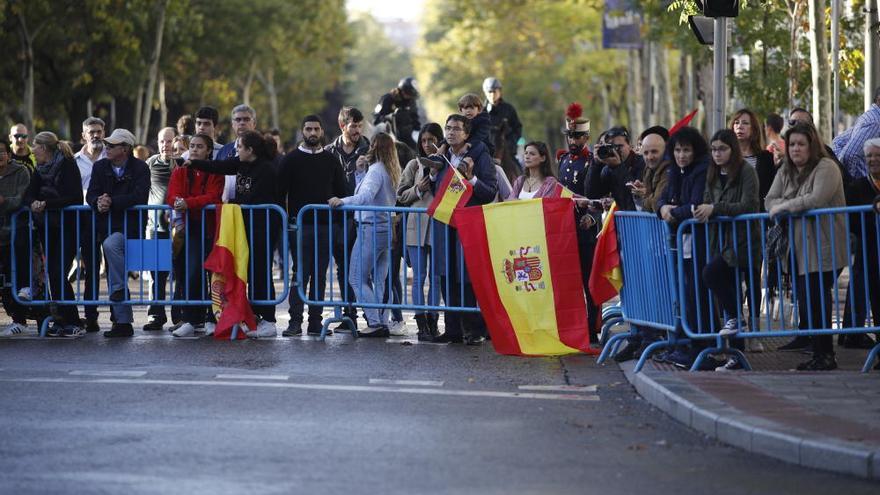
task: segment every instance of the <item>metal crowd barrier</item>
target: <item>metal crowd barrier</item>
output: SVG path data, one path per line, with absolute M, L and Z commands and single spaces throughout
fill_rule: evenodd
M 880 255 L 880 219 L 869 205 L 855 207 L 818 209 L 781 218 L 783 229 L 787 234 L 789 248 L 784 258 L 773 259 L 768 249 L 768 228 L 776 223 L 767 213 L 715 218 L 705 224 L 689 219 L 680 225 L 676 234 L 678 289 L 683 306 L 680 314 L 692 316 L 681 318 L 682 328 L 687 337 L 693 339 L 715 340 L 715 345 L 702 350 L 692 366 L 694 371 L 708 354 L 716 352 L 729 352 L 745 360 L 744 354 L 729 348 L 729 340 L 719 336 L 720 324 L 728 318 L 737 318 L 738 339 L 874 333 L 880 331 L 880 314 L 873 314 L 870 325 L 866 316 L 871 312 L 871 286 L 880 281 L 880 271 L 868 265 Z M 712 246 L 724 243 L 729 235 L 737 260 L 742 255 L 747 261 L 746 266 L 736 272 L 736 306 L 739 310 L 738 315 L 722 315 L 716 295 L 706 287 L 701 272 L 706 263 L 719 254 Z M 809 263 L 815 252 L 834 261 L 841 254 L 847 261 L 842 269 L 836 270 L 829 285 L 819 276 L 816 288 L 809 277 L 798 278 L 798 266 Z M 785 316 L 789 311 L 798 321 L 799 303 L 796 293 L 800 290 L 805 293 L 808 309 L 819 305 L 822 321 L 815 321 L 811 311 L 807 311 L 806 329 L 799 329 L 800 323 L 788 322 Z M 772 308 L 760 314 L 761 301 L 769 302 L 778 299 L 780 318 L 774 318 Z M 867 372 L 880 351 L 880 342 L 869 352 L 863 371 Z M 818 288 L 821 294 L 830 289 L 831 301 L 827 304 L 814 300 L 812 291 Z M 822 226 L 831 233 L 825 243 L 822 235 L 807 235 Z M 694 282 L 694 295 L 687 297 L 685 285 L 688 278 Z M 845 236 L 842 240 L 833 225 L 844 224 Z M 749 308 L 747 325 L 743 325 L 744 308 Z M 693 261 L 685 262 L 685 252 L 691 252 Z M 790 280 L 790 296 L 786 296 L 786 280 Z M 875 236 L 868 236 L 868 226 L 873 226 Z M 848 275 L 846 284 L 840 281 L 844 272 Z M 823 323 L 830 319 L 831 327 Z M 705 301 L 698 300 L 707 293 Z
M 624 321 L 630 325 L 630 332 L 618 334 L 610 338 L 603 348 L 599 360 L 600 364 L 616 352 L 623 340 L 635 336 L 641 327 L 667 332 L 668 340 L 657 342 L 648 347 L 636 365 L 636 371 L 641 370 L 650 355 L 656 348 L 687 342 L 680 339 L 676 340 L 675 331 L 678 318 L 678 293 L 675 286 L 674 253 L 670 242 L 671 232 L 667 223 L 648 213 L 617 211 L 614 218 L 618 239 L 619 254 L 624 281 L 620 294 L 620 316 L 612 315 L 605 325 Z
M 436 245 L 432 229 L 440 229 L 438 239 L 449 239 L 452 228 L 432 221 L 427 217 L 425 208 L 363 206 L 346 206 L 331 208 L 327 205 L 307 205 L 298 212 L 295 225 L 291 225 L 291 231 L 296 233 L 296 267 L 302 267 L 306 256 L 313 261 L 312 274 L 320 271 L 321 260 L 330 260 L 324 299 L 310 298 L 304 287 L 304 270 L 296 269 L 296 290 L 305 305 L 327 306 L 334 308 L 334 316 L 323 321 L 321 340 L 325 338 L 329 324 L 336 322 L 353 323 L 342 310 L 358 308 L 373 308 L 386 311 L 412 310 L 422 312 L 479 312 L 478 305 L 464 305 L 467 275 L 462 251 L 445 242 L 439 250 L 433 246 L 429 254 L 419 251 L 415 259 L 410 259 L 411 269 L 402 264 L 398 273 L 393 273 L 393 258 L 389 266 L 389 274 L 383 284 L 387 302 L 359 302 L 348 283 L 353 240 L 352 226 L 359 221 L 359 213 L 370 212 L 379 218 L 362 222 L 362 227 L 369 230 L 374 241 L 372 247 L 361 244 L 360 249 L 375 249 L 377 234 L 384 233 L 386 220 L 390 231 L 382 243 L 389 253 L 389 259 L 394 245 L 394 235 L 402 236 L 399 242 L 405 252 L 407 229 L 411 224 L 410 213 L 417 229 L 427 228 L 431 245 Z M 424 279 L 422 303 L 418 305 L 411 296 L 413 285 Z M 333 257 L 334 246 L 338 241 L 349 248 L 343 250 L 342 260 Z M 333 274 L 335 265 L 341 272 L 342 288 Z M 380 266 L 374 256 L 371 272 L 376 273 Z M 440 287 L 440 276 L 448 281 L 444 288 Z M 461 301 L 461 304 L 452 304 L 453 300 Z M 458 257 L 454 266 L 452 257 Z M 334 229 L 325 226 L 335 224 Z M 433 299 L 424 294 L 433 294 Z M 434 291 L 429 290 L 433 283 Z
M 166 205 L 143 205 L 128 209 L 123 215 L 123 233 L 128 231 L 129 221 L 127 213 L 133 210 L 137 215 L 139 237 L 126 239 L 124 259 L 126 272 L 149 272 L 155 284 L 161 274 L 167 272 L 170 286 L 166 298 L 158 299 L 142 276 L 133 291 L 129 286 L 128 298 L 120 302 L 110 301 L 108 291 L 100 290 L 99 268 L 102 258 L 98 256 L 100 240 L 112 233 L 112 211 L 107 223 L 107 232 L 98 232 L 96 225 L 97 213 L 89 206 L 83 205 L 54 210 L 60 214 L 60 231 L 51 231 L 48 221 L 39 229 L 33 212 L 25 208 L 11 215 L 11 246 L 16 246 L 17 234 L 26 233 L 29 298 L 23 299 L 19 293 L 24 287 L 18 287 L 18 271 L 17 249 L 12 248 L 11 259 L 12 294 L 16 302 L 28 306 L 72 305 L 77 306 L 106 306 L 115 304 L 177 306 L 211 306 L 211 292 L 205 277 L 200 277 L 199 299 L 187 299 L 193 281 L 188 279 L 181 281 L 176 280 L 173 266 L 174 242 L 170 233 L 159 231 L 160 216 L 171 215 L 172 209 Z M 248 294 L 250 302 L 257 305 L 276 305 L 286 300 L 290 290 L 288 277 L 282 276 L 282 290 L 272 299 L 254 299 L 254 271 L 263 270 L 268 273 L 266 285 L 274 284 L 272 275 L 274 240 L 280 242 L 281 253 L 288 253 L 288 239 L 281 231 L 287 223 L 287 214 L 280 206 L 268 204 L 264 205 L 240 205 L 247 227 L 248 245 L 253 246 L 255 238 L 255 226 L 265 238 L 266 255 L 257 257 L 250 251 Z M 65 243 L 70 242 L 67 221 L 75 227 L 74 240 L 76 247 L 72 285 L 74 294 L 67 294 L 63 283 L 56 298 L 51 298 L 48 289 L 41 291 L 30 290 L 41 285 L 48 287 L 45 262 L 41 272 L 37 273 L 32 259 L 37 252 L 44 262 L 56 256 L 54 250 L 65 251 Z M 185 232 L 191 222 L 183 222 L 181 254 L 183 258 L 184 273 L 189 273 L 190 232 Z M 209 205 L 200 211 L 199 236 L 214 239 L 214 232 L 205 232 L 206 214 L 214 216 L 215 205 Z M 86 295 L 81 261 L 85 261 L 96 294 L 94 298 Z M 289 273 L 289 258 L 282 255 L 282 273 Z M 82 245 L 90 246 L 91 259 L 83 260 Z M 51 316 L 42 321 L 40 335 L 45 336 Z M 203 246 L 198 258 L 204 261 L 209 253 Z M 66 276 L 63 255 L 59 259 L 61 272 Z M 173 298 L 178 289 L 183 291 L 184 298 Z M 263 224 L 254 218 L 255 214 L 264 217 Z M 238 326 L 232 331 L 232 339 L 237 338 Z M 27 228 L 20 231 L 20 222 L 26 222 Z M 155 221 L 149 222 L 148 215 Z M 267 285 L 266 293 L 271 293 Z

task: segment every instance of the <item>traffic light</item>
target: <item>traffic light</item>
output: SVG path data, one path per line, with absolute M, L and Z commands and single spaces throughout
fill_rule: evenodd
M 739 0 L 695 0 L 699 9 L 702 11 L 704 16 L 712 18 L 723 17 L 737 17 L 739 10 Z

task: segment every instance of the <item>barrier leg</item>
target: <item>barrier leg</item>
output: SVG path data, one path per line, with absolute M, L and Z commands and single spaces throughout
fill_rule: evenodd
M 237 340 L 239 329 L 239 325 L 237 324 L 232 327 L 231 333 L 230 340 L 234 341 Z
M 871 350 L 868 354 L 866 361 L 861 371 L 864 373 L 868 373 L 871 369 L 872 366 L 880 353 L 880 344 L 876 344 Z
M 618 305 L 610 306 L 603 309 L 601 313 L 602 319 L 603 321 L 609 318 L 614 317 L 618 317 L 622 316 L 622 308 Z
M 323 342 L 325 340 L 330 324 L 340 322 L 346 323 L 352 330 L 352 334 L 354 338 L 358 338 L 357 331 L 354 321 L 349 316 L 342 312 L 342 308 L 337 305 L 334 309 L 334 316 L 326 319 L 323 322 L 321 334 L 319 340 Z
M 606 321 L 603 320 L 603 323 L 600 335 L 599 343 L 603 344 L 607 343 L 609 336 L 610 332 L 610 328 L 624 321 L 623 316 L 618 316 L 609 319 Z
M 702 350 L 698 355 L 689 371 L 699 371 L 701 365 L 706 356 L 713 353 L 719 354 L 723 354 L 734 357 L 741 365 L 742 363 L 744 371 L 751 371 L 752 369 L 743 352 L 737 349 L 728 347 L 710 347 Z
M 631 332 L 618 334 L 610 338 L 604 346 L 600 355 L 597 361 L 598 364 L 603 364 L 606 359 L 615 353 L 616 349 L 619 345 L 622 340 L 634 335 L 636 334 L 632 331 Z
M 640 357 L 634 369 L 634 372 L 640 372 L 644 366 L 647 360 L 653 353 L 657 349 L 661 348 L 668 347 L 677 343 L 678 342 L 667 340 L 661 340 L 648 345 Z
M 47 317 L 43 319 L 40 325 L 40 328 L 39 333 L 40 337 L 46 337 L 49 325 L 54 321 L 52 317 L 51 316 L 47 316 Z

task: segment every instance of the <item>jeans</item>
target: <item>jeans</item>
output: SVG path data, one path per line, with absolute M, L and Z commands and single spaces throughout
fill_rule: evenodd
M 407 257 L 409 264 L 412 268 L 414 277 L 412 289 L 412 304 L 417 305 L 425 305 L 424 287 L 426 279 L 430 276 L 428 283 L 427 305 L 436 305 L 439 303 L 435 285 L 435 278 L 433 274 L 433 266 L 429 267 L 429 260 L 431 257 L 431 250 L 430 246 L 406 246 Z M 417 313 L 423 313 L 423 311 L 417 311 Z
M 179 253 L 175 256 L 173 265 L 175 276 L 175 293 L 190 301 L 210 300 L 211 297 L 207 274 L 203 267 L 204 261 L 213 248 L 213 234 L 207 229 L 203 237 L 201 225 L 192 222 L 187 225 L 185 242 Z M 210 305 L 182 306 L 180 319 L 195 326 L 203 324 L 210 310 Z M 172 308 L 172 318 L 174 318 L 175 309 L 181 307 L 177 306 Z
M 388 223 L 373 224 L 369 223 L 360 223 L 358 227 L 357 239 L 350 258 L 349 281 L 355 291 L 358 301 L 365 303 L 379 303 L 383 300 L 386 280 L 389 271 L 390 245 L 390 234 Z M 368 325 L 372 327 L 389 324 L 388 312 L 373 308 L 364 308 L 364 312 Z
M 58 236 L 57 242 L 50 241 L 44 248 L 44 253 L 46 257 L 46 270 L 49 276 L 49 292 L 52 301 L 73 301 L 77 297 L 67 277 L 76 254 L 77 248 L 75 221 L 74 215 L 67 215 L 71 218 L 64 217 L 63 223 L 48 223 L 50 235 L 59 228 L 63 234 Z M 57 315 L 62 321 L 57 322 L 63 325 L 80 325 L 79 317 L 76 305 L 58 305 Z
M 125 243 L 126 239 L 123 233 L 116 232 L 107 237 L 102 243 L 107 271 L 109 291 L 111 295 L 118 291 L 123 291 L 125 299 L 128 299 L 127 288 L 127 273 L 125 261 Z M 111 304 L 111 311 L 116 324 L 131 324 L 133 320 L 132 306 L 124 304 Z
M 166 299 L 167 292 L 166 289 L 169 276 L 169 271 L 150 271 L 150 294 L 152 299 L 158 301 L 162 301 Z M 167 317 L 165 313 L 165 306 L 160 304 L 154 304 L 149 306 L 148 311 L 148 315 L 152 316 L 161 321 L 167 321 Z M 153 231 L 149 226 L 146 235 L 146 239 L 168 239 L 171 234 L 167 231 Z M 172 306 L 171 311 L 173 323 L 179 320 L 182 311 L 180 306 Z M 194 226 L 193 228 L 200 231 L 200 226 Z M 175 283 L 180 284 L 184 279 L 180 279 Z
M 19 228 L 15 238 L 16 266 L 15 282 L 13 285 L 11 258 L 12 245 L 0 246 L 0 273 L 3 277 L 2 286 L 0 286 L 0 299 L 2 299 L 2 305 L 8 316 L 16 323 L 26 325 L 28 314 L 28 308 L 16 301 L 13 296 L 13 292 L 29 286 L 29 274 L 28 265 L 30 258 L 30 253 L 28 247 L 28 232 L 26 228 Z
M 303 293 L 308 286 L 308 298 L 312 300 L 323 300 L 325 295 L 326 277 L 330 259 L 329 244 L 329 228 L 325 225 L 317 225 L 317 230 L 314 224 L 304 224 L 302 228 L 302 266 L 298 264 L 296 252 L 297 247 L 295 231 L 290 233 L 290 247 L 294 277 L 298 272 L 302 272 Z M 289 304 L 290 324 L 295 326 L 302 323 L 304 304 L 299 294 L 299 289 L 292 284 L 289 296 Z M 322 319 L 323 307 L 316 305 L 309 305 L 308 312 L 308 323 L 321 323 Z
M 345 222 L 339 220 L 332 222 L 333 236 L 333 257 L 335 261 L 338 287 L 342 300 L 351 303 L 356 302 L 356 293 L 354 289 L 348 282 L 348 272 L 346 264 L 350 264 L 350 258 L 357 236 L 357 231 L 351 212 L 347 212 L 348 214 L 344 216 Z M 343 314 L 349 317 L 354 321 L 356 318 L 356 312 L 351 305 L 343 308 Z M 290 244 L 295 247 L 295 242 Z
M 96 242 L 97 233 L 94 226 L 94 211 L 80 212 L 80 221 L 79 225 L 80 235 L 79 239 L 80 257 L 80 266 L 83 267 L 78 276 L 84 281 L 84 288 L 83 299 L 87 301 L 92 300 L 97 300 L 100 292 L 100 267 L 103 254 L 100 243 Z M 87 320 L 98 320 L 98 305 L 84 305 L 84 315 Z
M 839 276 L 840 270 L 831 270 L 822 272 L 809 272 L 805 275 L 798 275 L 796 279 L 796 294 L 799 317 L 799 329 L 831 329 L 833 307 L 832 292 L 834 281 Z M 832 335 L 812 336 L 814 357 L 834 355 Z

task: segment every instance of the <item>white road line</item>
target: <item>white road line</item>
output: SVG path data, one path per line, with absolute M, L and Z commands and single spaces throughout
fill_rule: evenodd
M 148 373 L 145 371 L 135 371 L 113 370 L 75 370 L 69 372 L 70 375 L 79 376 L 96 376 L 119 377 L 131 377 L 135 378 L 142 377 Z
M 264 380 L 272 380 L 285 381 L 289 379 L 289 375 L 271 375 L 249 374 L 219 374 L 214 377 L 218 379 L 249 380 L 249 379 Z
M 35 383 L 66 383 L 99 384 L 156 385 L 183 386 L 214 386 L 281 388 L 305 390 L 315 390 L 347 392 L 397 393 L 405 394 L 497 398 L 550 400 L 573 401 L 600 401 L 599 397 L 594 395 L 570 394 L 557 394 L 472 390 L 454 390 L 435 388 L 413 388 L 374 386 L 287 383 L 274 382 L 215 381 L 203 380 L 174 380 L 142 379 L 126 380 L 110 378 L 103 379 L 83 380 L 68 378 L 24 378 L 20 379 L 0 378 L 0 382 Z
M 597 385 L 582 386 L 572 385 L 522 385 L 517 388 L 521 390 L 540 391 L 549 391 L 570 392 L 591 393 L 595 393 L 597 390 Z
M 381 379 L 372 378 L 368 380 L 370 384 L 379 385 L 391 385 L 414 386 L 441 387 L 444 385 L 444 381 L 415 380 L 403 380 Z

